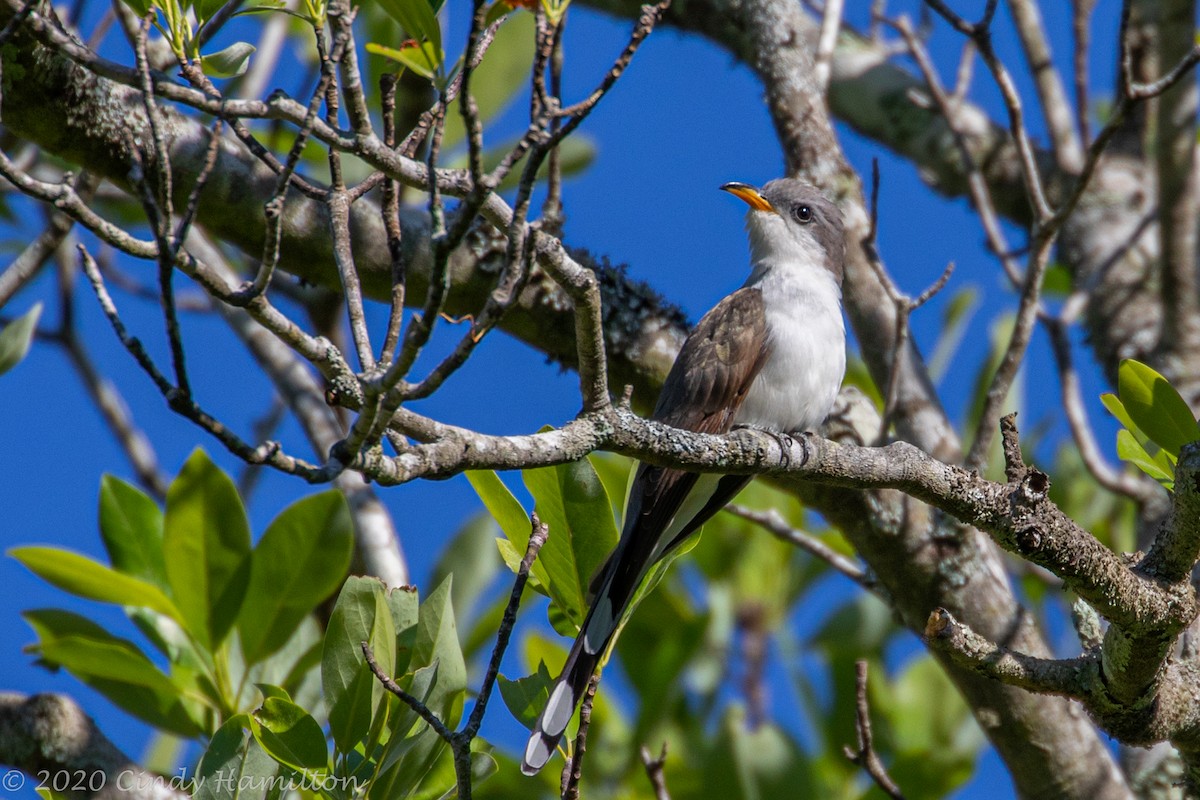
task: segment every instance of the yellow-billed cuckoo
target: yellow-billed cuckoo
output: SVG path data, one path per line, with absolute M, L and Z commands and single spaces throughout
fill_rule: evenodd
M 820 425 L 832 407 L 845 371 L 845 335 L 840 303 L 844 253 L 843 226 L 839 209 L 809 183 L 785 177 L 769 182 L 760 190 L 744 183 L 728 183 L 720 187 L 748 203 L 747 225 L 752 269 L 746 283 L 705 315 L 686 340 L 666 380 L 652 418 L 668 425 L 690 431 L 719 434 L 741 426 L 781 433 L 800 432 Z M 639 464 L 628 501 L 623 532 L 615 550 L 595 576 L 591 606 L 525 750 L 521 771 L 533 775 L 549 760 L 637 590 L 654 565 L 732 499 L 750 481 L 748 476 L 704 474 Z

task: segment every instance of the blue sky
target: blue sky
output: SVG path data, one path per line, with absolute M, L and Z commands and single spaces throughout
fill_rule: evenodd
M 782 173 L 782 158 L 754 76 L 709 42 L 662 28 L 644 45 L 631 68 L 582 129 L 598 148 L 594 166 L 566 186 L 567 241 L 628 265 L 632 277 L 647 281 L 695 318 L 745 279 L 743 204 L 716 189 L 728 180 L 762 183 Z M 108 471 L 132 480 L 131 471 L 59 350 L 43 344 L 17 370 L 0 379 L 0 442 L 11 466 L 0 490 L 5 544 L 52 543 L 102 557 L 95 512 L 100 475 Z M 1015 304 L 995 261 L 982 249 L 983 232 L 964 201 L 938 198 L 922 185 L 914 168 L 842 128 L 842 146 L 863 175 L 878 156 L 882 174 L 880 250 L 901 289 L 915 296 L 936 279 L 950 260 L 958 265 L 949 288 L 913 318 L 915 336 L 927 352 L 937 338 L 943 304 L 958 290 L 975 286 L 984 301 L 944 382 L 946 403 L 955 419 L 961 419 L 975 367 L 988 346 L 989 324 L 998 312 Z M 569 420 L 579 406 L 576 381 L 523 344 L 493 335 L 437 398 L 420 408 L 445 420 L 497 433 L 522 433 Z M 69 692 L 120 747 L 137 757 L 147 732 L 72 679 L 35 668 L 19 648 L 34 638 L 14 609 L 70 605 L 62 594 L 46 587 L 9 559 L 2 559 L 0 573 L 10 603 L 0 619 L 0 668 L 8 690 Z M 237 472 L 238 464 L 196 428 L 170 413 L 156 391 L 119 346 L 88 292 L 79 287 L 76 307 L 95 361 L 115 380 L 172 475 L 196 446 L 204 447 L 227 469 Z M 268 406 L 269 388 L 218 320 L 189 315 L 184 324 L 193 346 L 190 362 L 203 405 L 244 433 Z M 422 587 L 442 543 L 479 507 L 464 478 L 381 490 L 395 516 L 414 575 Z M 629 25 L 581 8 L 571 12 L 565 77 L 568 99 L 589 90 L 626 40 Z M 251 505 L 253 529 L 258 532 L 285 504 L 308 491 L 298 480 L 267 472 Z M 1111 72 L 1116 5 L 1105 1 L 1094 14 L 1093 90 L 1102 98 Z M 130 325 L 160 360 L 165 355 L 160 316 L 149 302 L 118 296 Z M 1048 3 L 1049 26 L 1057 60 L 1064 66 L 1070 54 L 1068 4 Z M 995 781 L 1008 782 L 993 756 L 986 756 L 979 774 L 959 797 L 994 797 Z M 41 298 L 53 305 L 54 285 L 48 273 L 3 310 L 13 316 Z M 931 46 L 944 75 L 953 73 L 959 38 L 939 28 Z M 1052 385 L 1047 344 L 1039 335 L 1030 350 L 1029 380 Z M 1044 391 L 1029 400 L 1030 421 L 1054 415 L 1057 391 Z M 977 96 L 1001 119 L 990 79 L 979 65 L 976 75 Z M 1021 63 L 1004 19 L 998 46 L 1011 65 Z M 453 343 L 459 333 L 446 328 L 424 364 Z M 103 621 L 124 625 L 120 611 L 85 606 Z M 1106 389 L 1089 370 L 1084 394 L 1092 398 Z M 8 228 L 0 232 L 15 248 L 29 233 Z M 851 0 L 850 18 L 862 22 L 867 2 Z M 520 102 L 503 124 L 518 127 Z M 146 276 L 146 264 L 125 264 L 132 273 Z M 282 436 L 300 441 L 293 425 Z M 451 21 L 451 38 L 462 22 Z M 1033 97 L 1022 77 L 1024 96 Z

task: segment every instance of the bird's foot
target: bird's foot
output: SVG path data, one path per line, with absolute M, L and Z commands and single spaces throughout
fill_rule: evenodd
M 782 457 L 782 466 L 786 469 L 791 466 L 791 451 L 796 440 L 791 434 L 749 425 L 738 425 L 735 429 L 753 430 L 769 436 L 774 439 L 780 448 Z M 806 463 L 808 459 L 807 445 L 805 437 L 801 435 L 801 445 L 804 451 L 804 456 L 800 464 Z

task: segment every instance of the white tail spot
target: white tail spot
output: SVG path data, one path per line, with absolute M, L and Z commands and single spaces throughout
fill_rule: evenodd
M 544 740 L 540 732 L 535 731 L 528 741 L 521 769 L 524 774 L 531 776 L 537 773 L 549 760 L 551 750 Z
M 556 738 L 562 735 L 574 711 L 574 699 L 569 693 L 569 688 L 565 674 L 551 694 L 543 716 L 541 728 L 546 735 L 552 738 Z

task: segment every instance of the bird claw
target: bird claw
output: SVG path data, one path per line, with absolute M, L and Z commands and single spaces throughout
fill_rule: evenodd
M 789 433 L 772 433 L 773 436 L 781 448 L 782 464 L 785 469 L 791 467 L 791 457 L 790 452 L 795 440 Z
M 780 448 L 783 468 L 787 470 L 791 465 L 791 459 L 790 452 L 796 440 L 791 434 L 748 425 L 734 426 L 738 429 L 752 430 L 767 435 L 774 439 Z M 806 463 L 808 459 L 807 445 L 802 438 L 801 443 L 804 450 L 804 457 L 801 463 Z

